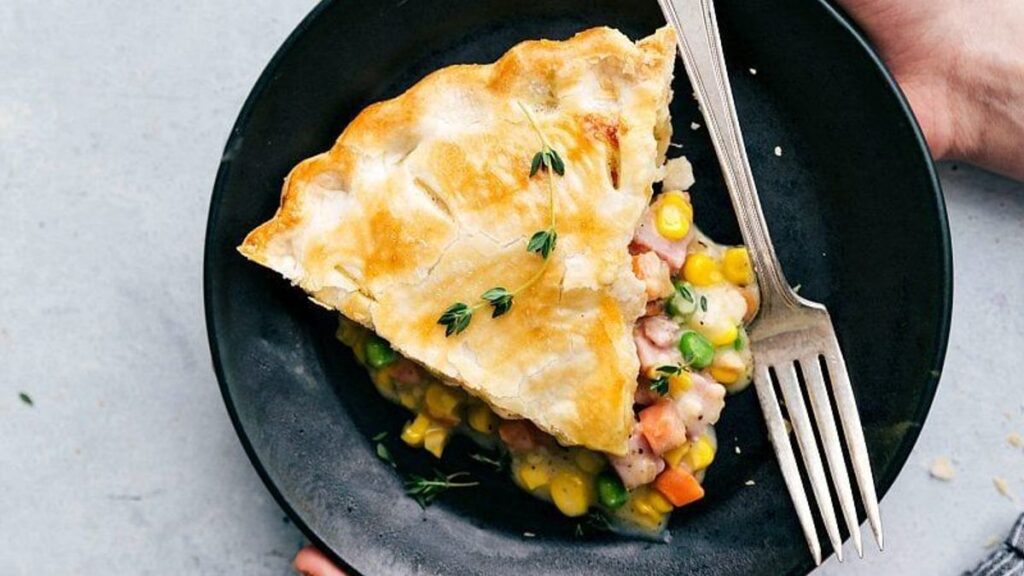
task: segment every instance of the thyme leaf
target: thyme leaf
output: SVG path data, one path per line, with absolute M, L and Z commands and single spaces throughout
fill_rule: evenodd
M 432 503 L 441 494 L 450 489 L 472 487 L 480 484 L 475 481 L 461 481 L 460 479 L 469 477 L 468 472 L 459 472 L 447 475 L 435 469 L 433 476 L 428 477 L 412 474 L 408 476 L 404 483 L 405 493 L 416 500 L 419 505 L 424 509 Z

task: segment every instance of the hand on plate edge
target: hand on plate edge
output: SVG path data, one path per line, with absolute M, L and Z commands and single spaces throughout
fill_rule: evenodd
M 964 160 L 1024 181 L 1024 11 L 1019 0 L 992 0 L 982 3 L 959 0 L 836 0 L 869 36 L 907 97 L 925 135 L 932 153 L 936 160 L 953 159 Z
M 298 552 L 292 564 L 293 568 L 300 574 L 304 576 L 348 576 L 338 568 L 321 552 L 311 545 L 307 545 Z

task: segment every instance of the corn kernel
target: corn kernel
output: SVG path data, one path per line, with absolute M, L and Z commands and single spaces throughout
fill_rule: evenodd
M 398 394 L 399 401 L 402 406 L 410 410 L 418 410 L 420 399 L 414 391 L 410 390 L 401 390 Z
M 663 514 L 671 512 L 674 507 L 671 502 L 664 497 L 661 493 L 656 490 L 651 490 L 648 497 L 651 508 L 656 511 Z
M 630 501 L 631 506 L 642 516 L 648 516 L 655 515 L 656 513 L 645 498 L 641 498 L 642 494 L 638 492 L 637 494 L 634 494 Z
M 435 425 L 429 428 L 425 433 L 423 443 L 425 449 L 436 457 L 440 459 L 450 436 L 450 431 L 449 429 L 435 423 Z
M 414 420 L 406 424 L 401 435 L 401 439 L 407 444 L 413 447 L 419 447 L 423 445 L 425 434 L 432 424 L 430 418 L 426 415 L 421 413 L 417 415 Z
M 360 361 L 364 361 L 364 349 L 362 345 L 362 341 L 366 334 L 366 330 L 356 323 L 343 317 L 340 319 L 338 327 L 335 334 L 336 339 L 353 349 Z
M 517 468 L 516 473 L 521 485 L 531 491 L 548 484 L 550 481 L 550 475 L 546 466 L 542 464 L 530 464 L 522 461 Z
M 540 464 L 545 463 L 546 459 L 546 454 L 539 451 L 533 451 L 526 454 L 525 458 L 528 463 L 536 465 Z
M 591 479 L 574 470 L 565 470 L 556 474 L 551 481 L 551 493 L 552 499 L 560 511 L 567 516 L 574 517 L 583 515 L 587 512 L 590 502 L 589 494 L 591 485 Z
M 669 395 L 673 397 L 679 397 L 690 389 L 692 385 L 692 377 L 690 372 L 684 370 L 678 374 L 670 376 L 668 380 L 669 388 Z
M 745 247 L 735 247 L 726 250 L 723 257 L 723 274 L 732 283 L 743 286 L 753 283 L 754 276 L 748 251 Z
M 681 240 L 688 234 L 691 227 L 693 216 L 693 210 L 690 204 L 680 192 L 669 192 L 664 194 L 656 211 L 655 223 L 658 233 L 663 237 L 671 241 Z
M 707 334 L 710 341 L 715 347 L 719 347 L 731 345 L 735 341 L 738 336 L 738 328 L 734 325 L 730 324 L 723 329 L 715 331 L 711 334 Z
M 380 393 L 387 398 L 394 398 L 396 393 L 394 381 L 388 369 L 384 368 L 373 372 L 371 377 L 375 386 Z
M 591 450 L 581 449 L 574 452 L 574 461 L 579 468 L 585 472 L 591 474 L 596 474 L 604 468 L 605 462 L 604 458 Z
M 662 522 L 664 515 L 653 507 L 650 496 L 652 490 L 644 487 L 635 491 L 633 495 L 628 502 L 629 510 L 634 513 L 634 519 L 640 524 L 649 528 L 657 528 Z
M 715 455 L 715 449 L 706 436 L 702 436 L 693 443 L 690 449 L 685 456 L 684 459 L 692 472 L 696 472 L 705 469 L 713 462 Z
M 425 404 L 427 409 L 431 416 L 444 422 L 454 424 L 460 421 L 458 410 L 462 403 L 461 393 L 457 390 L 449 386 L 439 383 L 435 383 L 430 385 L 427 389 L 425 397 Z
M 468 413 L 468 424 L 475 431 L 486 434 L 491 434 L 497 429 L 498 423 L 497 417 L 485 404 L 476 404 L 469 408 Z
M 689 255 L 684 263 L 683 272 L 684 277 L 687 281 L 696 286 L 708 286 L 722 282 L 723 277 L 716 262 L 711 256 L 703 253 L 695 253 Z
M 742 374 L 742 371 L 729 366 L 715 366 L 713 365 L 710 370 L 711 377 L 721 384 L 727 386 L 736 383 Z
M 734 384 L 747 372 L 747 366 L 743 357 L 735 350 L 730 348 L 717 350 L 710 369 L 711 376 L 720 383 L 727 386 Z
M 690 448 L 691 444 L 688 442 L 680 446 L 664 453 L 663 457 L 670 468 L 677 468 L 685 455 L 686 455 Z

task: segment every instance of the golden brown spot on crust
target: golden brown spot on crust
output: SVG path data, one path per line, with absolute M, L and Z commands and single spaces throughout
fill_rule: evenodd
M 494 205 L 506 205 L 515 202 L 517 193 L 528 185 L 525 175 L 516 173 L 514 182 L 511 186 L 486 166 L 478 167 L 470 162 L 464 149 L 454 144 L 441 143 L 435 146 L 430 159 L 430 164 L 438 182 L 442 183 L 444 190 L 444 198 L 449 201 L 452 213 L 462 210 L 478 211 L 493 210 Z M 518 160 L 506 152 L 496 152 L 487 162 L 496 166 L 510 165 Z
M 621 338 L 621 334 L 615 334 L 616 328 L 622 325 L 622 318 L 616 300 L 603 293 L 597 311 L 595 321 L 591 323 L 585 337 L 589 347 L 596 357 L 603 360 L 592 367 L 592 371 L 586 378 L 588 384 L 577 389 L 581 397 L 576 402 L 580 417 L 579 424 L 583 430 L 611 430 L 619 428 L 612 423 L 605 421 L 609 414 L 609 407 L 621 405 L 622 399 L 623 381 L 631 377 L 618 371 L 619 362 L 617 362 L 618 351 L 615 344 Z M 612 411 L 617 414 L 623 411 Z
M 369 284 L 376 278 L 402 274 L 416 268 L 420 259 L 414 255 L 422 247 L 407 231 L 413 230 L 414 224 L 404 222 L 394 216 L 387 206 L 383 206 L 371 215 L 368 224 L 369 228 L 367 239 L 373 242 L 373 248 L 368 251 L 368 258 L 365 265 L 365 279 Z

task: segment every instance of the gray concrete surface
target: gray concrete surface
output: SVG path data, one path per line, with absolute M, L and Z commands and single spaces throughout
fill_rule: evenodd
M 200 263 L 208 198 L 223 143 L 240 105 L 268 58 L 314 2 L 272 0 L 183 2 L 5 0 L 0 8 L 0 575 L 122 574 L 283 575 L 302 538 L 264 491 L 231 430 L 210 366 L 202 316 Z M 956 259 L 956 300 L 950 352 L 935 409 L 904 472 L 883 504 L 888 550 L 842 566 L 830 561 L 820 574 L 952 574 L 971 565 L 1010 524 L 1020 506 L 994 491 L 993 476 L 1005 477 L 1012 489 L 1024 496 L 1024 452 L 1007 444 L 1007 434 L 1024 430 L 1024 331 L 1024 187 L 975 170 L 942 166 Z M 959 473 L 950 484 L 929 479 L 925 467 L 938 455 L 952 458 Z M 20 391 L 33 397 L 31 408 L 19 399 Z

